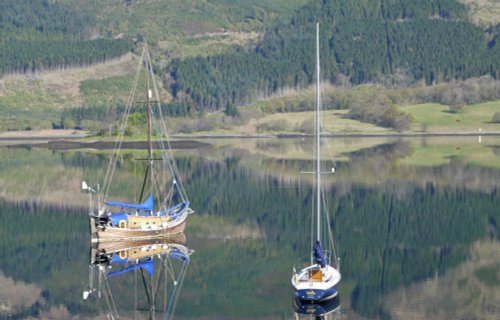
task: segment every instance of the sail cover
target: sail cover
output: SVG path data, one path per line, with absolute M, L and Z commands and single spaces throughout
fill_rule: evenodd
M 149 261 L 142 262 L 125 268 L 121 270 L 109 272 L 107 276 L 109 278 L 123 274 L 124 274 L 132 270 L 135 270 L 141 268 L 148 272 L 152 277 L 154 273 L 154 260 L 147 260 Z
M 186 254 L 179 250 L 175 248 L 169 253 L 169 256 L 181 261 L 190 261 L 189 255 Z
M 106 201 L 105 204 L 111 206 L 134 209 L 139 210 L 146 210 L 153 211 L 154 207 L 153 196 L 151 192 L 146 200 L 146 201 L 141 204 L 131 204 L 119 202 L 110 201 Z
M 323 249 L 322 248 L 319 241 L 316 241 L 316 242 L 313 249 L 314 255 L 315 260 L 317 264 L 320 264 L 321 268 L 324 268 L 326 265 L 327 264 Z

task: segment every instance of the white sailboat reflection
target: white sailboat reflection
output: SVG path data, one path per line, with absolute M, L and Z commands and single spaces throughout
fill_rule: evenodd
M 319 301 L 309 301 L 305 300 L 295 297 L 293 301 L 293 309 L 295 313 L 295 318 L 298 319 L 330 320 L 336 319 L 340 319 L 341 315 L 340 309 L 341 307 L 340 298 L 338 295 L 335 297 L 327 300 Z

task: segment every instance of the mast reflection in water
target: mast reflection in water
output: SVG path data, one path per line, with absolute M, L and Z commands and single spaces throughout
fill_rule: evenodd
M 190 256 L 194 251 L 185 246 L 185 234 L 180 234 L 175 237 L 160 239 L 98 243 L 92 246 L 91 250 L 89 268 L 89 286 L 83 293 L 83 298 L 91 303 L 96 303 L 108 319 L 117 319 L 123 317 L 134 319 L 172 319 L 188 266 L 190 262 Z
M 298 319 L 330 320 L 336 319 L 340 319 L 341 314 L 340 309 L 341 305 L 340 302 L 340 298 L 338 295 L 333 298 L 321 301 L 308 301 L 300 299 L 295 297 L 293 301 L 293 309 L 295 313 L 295 318 Z

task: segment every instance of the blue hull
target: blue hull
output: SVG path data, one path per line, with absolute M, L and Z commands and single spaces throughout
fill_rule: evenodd
M 330 288 L 325 290 L 312 289 L 296 290 L 295 292 L 295 296 L 299 299 L 306 301 L 318 301 L 326 299 L 332 298 L 338 294 L 337 290 L 337 286 L 334 286 Z
M 333 298 L 315 302 L 307 301 L 301 299 L 295 298 L 293 302 L 293 307 L 295 312 L 300 314 L 315 315 L 326 315 L 336 310 L 340 307 L 340 301 L 339 294 Z

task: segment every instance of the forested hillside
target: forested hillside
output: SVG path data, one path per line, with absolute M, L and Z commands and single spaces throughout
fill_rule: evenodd
M 120 56 L 132 49 L 132 44 L 130 40 L 120 39 L 105 39 L 99 36 L 95 29 L 96 18 L 54 1 L 42 0 L 38 1 L 22 0 L 5 0 L 0 3 L 0 63 L 0 75 L 8 73 L 23 73 L 39 71 L 45 69 L 49 69 L 90 65 L 114 57 Z
M 212 110 L 222 109 L 231 104 L 242 105 L 287 87 L 300 88 L 308 85 L 313 81 L 314 67 L 314 22 L 319 21 L 321 25 L 321 48 L 323 77 L 333 83 L 343 74 L 354 84 L 366 82 L 397 71 L 405 73 L 417 79 L 423 79 L 428 84 L 454 79 L 462 79 L 487 74 L 498 77 L 500 68 L 499 26 L 484 30 L 469 22 L 467 8 L 455 0 L 384 0 L 380 1 L 358 0 L 329 0 L 325 1 L 312 1 L 298 11 L 291 20 L 280 24 L 268 31 L 255 49 L 248 50 L 240 49 L 234 52 L 207 57 L 200 57 L 174 60 L 166 70 L 171 76 L 170 84 L 175 98 Z
M 167 114 L 177 116 L 203 117 L 207 112 L 225 110 L 227 117 L 247 112 L 237 108 L 291 88 L 300 90 L 309 86 L 314 80 L 314 25 L 317 20 L 321 25 L 322 76 L 325 80 L 347 87 L 368 82 L 389 83 L 403 86 L 420 82 L 430 84 L 487 75 L 498 78 L 500 67 L 499 25 L 482 13 L 496 8 L 491 0 L 425 0 L 417 2 L 408 0 L 234 0 L 191 0 L 110 0 L 105 2 L 90 0 L 4 0 L 0 4 L 0 76 L 20 73 L 22 77 L 3 77 L 0 81 L 0 130 L 32 129 L 64 127 L 63 121 L 97 131 L 103 114 L 112 106 L 119 108 L 128 92 L 133 54 L 123 55 L 134 51 L 146 41 L 151 46 L 155 66 L 164 88 L 163 102 Z M 334 100 L 327 108 L 349 108 L 351 118 L 380 125 L 383 121 L 358 117 L 347 101 Z M 395 99 L 386 100 L 387 108 L 381 108 L 379 113 L 387 110 L 396 115 L 402 115 L 393 104 L 401 104 Z M 404 131 L 411 121 L 403 118 L 404 126 L 384 125 Z M 73 72 L 75 66 L 91 70 L 84 75 Z M 38 71 L 60 70 L 44 78 Z M 306 110 L 305 102 L 298 101 L 300 108 L 292 107 L 294 111 Z M 100 68 L 95 63 L 114 63 L 113 67 Z M 419 102 L 441 102 L 435 99 L 420 99 Z M 61 82 L 68 75 L 72 82 Z M 200 124 L 207 130 L 215 126 Z

